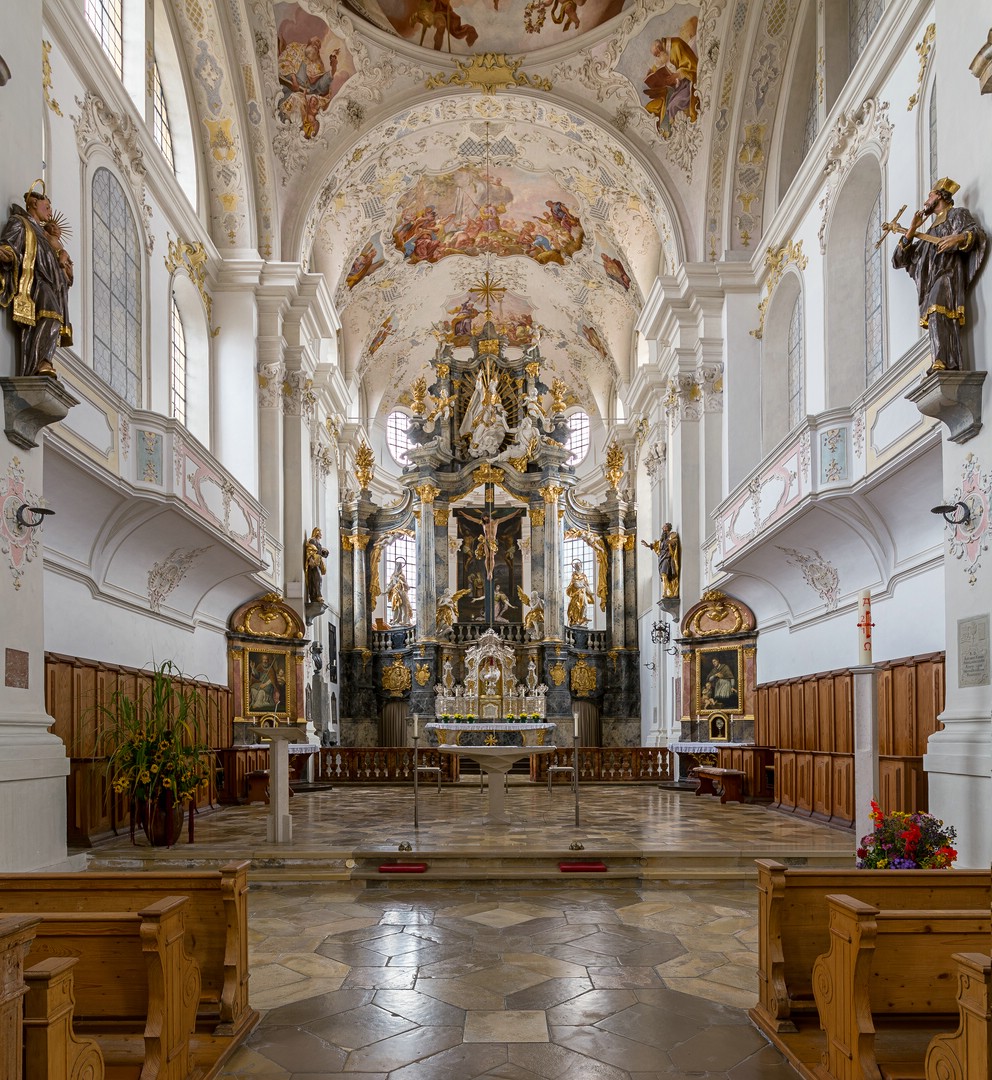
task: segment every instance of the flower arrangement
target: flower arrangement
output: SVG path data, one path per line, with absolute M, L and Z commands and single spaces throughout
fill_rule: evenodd
M 873 799 L 870 817 L 874 824 L 873 832 L 863 837 L 857 850 L 857 869 L 949 869 L 957 857 L 957 851 L 951 846 L 956 838 L 956 829 L 927 813 L 896 811 L 885 815 Z
M 151 685 L 132 697 L 119 690 L 113 692 L 109 704 L 99 710 L 108 722 L 101 735 L 101 743 L 108 756 L 108 770 L 114 791 L 127 797 L 132 804 L 153 804 L 163 801 L 181 804 L 189 800 L 201 785 L 206 783 L 211 750 L 196 739 L 203 703 L 197 688 L 180 685 L 181 673 L 169 660 L 154 668 Z

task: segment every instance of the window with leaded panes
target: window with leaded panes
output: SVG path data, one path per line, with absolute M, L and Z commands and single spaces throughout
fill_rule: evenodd
M 818 110 L 819 95 L 817 78 L 814 77 L 811 84 L 803 133 L 801 156 L 804 159 L 812 146 L 818 132 L 819 119 Z
M 409 437 L 409 430 L 410 417 L 402 411 L 397 410 L 389 414 L 387 418 L 387 430 L 386 434 L 387 444 L 391 454 L 397 463 L 404 466 L 409 464 L 407 452 L 413 445 Z
M 111 60 L 119 78 L 123 79 L 123 0 L 85 0 L 85 15 L 105 52 Z
M 570 454 L 568 461 L 570 465 L 575 466 L 581 462 L 588 452 L 590 441 L 590 420 L 588 414 L 582 411 L 575 411 L 567 416 L 568 434 L 565 445 Z
M 185 426 L 186 420 L 187 376 L 187 357 L 185 333 L 178 305 L 173 297 L 171 303 L 171 414 Z
M 584 541 L 579 539 L 565 539 L 563 550 L 563 590 L 567 588 L 572 579 L 574 564 L 578 562 L 589 584 L 590 589 L 595 593 L 596 585 L 596 575 L 593 549 Z M 589 620 L 589 626 L 595 625 L 596 602 L 586 606 L 586 615 Z M 567 611 L 568 599 L 565 596 L 565 607 Z
M 171 168 L 175 173 L 175 157 L 167 106 L 157 61 L 153 65 L 153 120 L 152 131 L 154 140 Z
M 800 293 L 796 298 L 789 324 L 788 343 L 788 363 L 789 425 L 792 429 L 800 423 L 804 415 L 804 375 L 802 294 Z
M 875 243 L 882 234 L 882 195 L 880 190 L 870 213 L 865 234 L 864 254 L 865 310 L 865 357 L 866 385 L 870 385 L 882 372 L 884 360 L 883 352 L 882 283 L 882 248 Z
M 939 177 L 937 157 L 938 153 L 937 106 L 937 87 L 935 81 L 930 95 L 928 119 L 929 165 L 929 189 L 931 190 Z
M 383 550 L 380 572 L 382 581 L 386 583 L 383 593 L 388 595 L 388 584 L 396 568 L 396 560 L 403 560 L 402 572 L 408 587 L 408 594 L 414 625 L 416 621 L 417 605 L 417 570 L 415 538 L 410 536 L 397 535 Z M 387 623 L 392 613 L 388 597 L 386 596 Z
M 850 64 L 852 68 L 863 51 L 873 31 L 881 16 L 883 8 L 883 0 L 849 0 L 849 34 Z
M 92 186 L 93 366 L 96 374 L 134 408 L 142 405 L 141 289 L 140 253 L 137 228 L 123 189 L 113 174 L 107 168 L 98 168 L 94 175 Z

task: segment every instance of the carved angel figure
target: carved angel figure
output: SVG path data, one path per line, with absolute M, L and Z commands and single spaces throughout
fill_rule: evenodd
M 539 592 L 535 590 L 529 597 L 518 585 L 517 592 L 519 598 L 529 609 L 524 618 L 524 628 L 530 641 L 543 639 L 544 627 L 544 601 Z
M 451 636 L 453 625 L 457 618 L 457 605 L 459 600 L 472 590 L 466 588 L 452 592 L 449 585 L 437 600 L 436 617 L 436 622 L 438 636 Z

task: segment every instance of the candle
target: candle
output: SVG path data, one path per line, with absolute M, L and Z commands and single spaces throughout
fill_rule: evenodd
M 577 716 L 573 716 L 573 736 L 577 741 L 579 734 L 579 721 Z
M 861 590 L 859 597 L 858 609 L 859 619 L 858 623 L 859 635 L 859 664 L 872 664 L 872 632 L 873 623 L 871 617 L 871 596 L 869 590 Z
M 414 738 L 418 738 L 418 731 L 419 719 L 418 714 L 413 714 L 413 734 Z

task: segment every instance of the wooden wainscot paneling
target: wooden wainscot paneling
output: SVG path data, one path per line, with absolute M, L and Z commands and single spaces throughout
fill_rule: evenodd
M 147 691 L 153 678 L 150 671 L 122 667 L 51 653 L 45 659 L 46 710 L 54 719 L 52 731 L 65 743 L 70 760 L 70 773 L 67 779 L 67 838 L 73 846 L 89 846 L 129 826 L 129 809 L 126 800 L 111 790 L 106 757 L 99 741 L 107 723 L 101 709 L 110 705 L 115 691 L 134 697 Z M 226 747 L 231 743 L 230 693 L 227 687 L 183 679 L 184 686 L 197 685 L 203 704 L 203 718 L 197 737 L 212 748 Z M 198 806 L 212 805 L 217 801 L 216 778 L 210 774 L 208 791 L 198 797 Z

